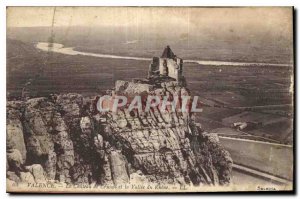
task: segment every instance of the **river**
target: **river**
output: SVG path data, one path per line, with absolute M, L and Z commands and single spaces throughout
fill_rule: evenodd
M 38 49 L 43 51 L 47 51 L 69 55 L 79 55 L 96 57 L 103 58 L 119 59 L 136 60 L 149 61 L 153 59 L 151 58 L 139 57 L 126 56 L 122 56 L 107 54 L 84 52 L 74 50 L 74 48 L 70 47 L 64 47 L 64 45 L 63 44 L 55 43 L 52 44 L 52 47 L 49 47 L 49 43 L 47 42 L 39 42 L 34 46 Z M 222 66 L 287 66 L 291 67 L 293 65 L 289 64 L 268 63 L 264 63 L 256 62 L 258 63 L 251 62 L 253 63 L 247 62 L 236 62 L 216 61 L 195 60 L 184 60 L 185 63 L 196 63 L 201 65 Z

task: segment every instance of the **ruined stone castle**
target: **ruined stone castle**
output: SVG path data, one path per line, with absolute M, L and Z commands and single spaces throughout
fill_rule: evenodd
M 148 79 L 159 75 L 162 76 L 168 76 L 175 79 L 177 81 L 182 81 L 183 77 L 182 73 L 183 71 L 183 60 L 174 54 L 169 46 L 167 46 L 164 50 L 162 56 L 160 57 L 153 57 L 153 59 L 149 67 Z

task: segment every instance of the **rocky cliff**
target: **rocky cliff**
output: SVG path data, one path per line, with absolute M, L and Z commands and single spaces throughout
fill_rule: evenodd
M 7 180 L 8 184 L 25 182 L 34 183 L 50 181 L 71 184 L 82 184 L 115 185 L 134 182 L 165 184 L 175 184 L 199 186 L 204 185 L 224 185 L 229 184 L 231 179 L 232 161 L 229 153 L 221 147 L 217 135 L 206 133 L 193 121 L 193 117 L 188 114 L 177 112 L 162 112 L 157 108 L 152 109 L 147 113 L 141 113 L 137 111 L 120 110 L 116 113 L 110 112 L 103 113 L 97 112 L 92 99 L 87 99 L 79 94 L 62 94 L 49 97 L 35 98 L 19 101 L 7 101 Z M 114 90 L 115 93 L 128 95 L 132 94 L 147 93 L 153 95 L 181 95 L 188 93 L 188 89 L 174 81 L 154 81 L 145 83 L 137 82 L 133 83 L 122 81 L 118 81 Z

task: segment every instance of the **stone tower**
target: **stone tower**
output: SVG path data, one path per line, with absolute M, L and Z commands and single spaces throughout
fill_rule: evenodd
M 175 55 L 171 49 L 168 45 L 164 50 L 161 56 L 162 57 L 153 57 L 152 61 L 149 67 L 149 73 L 148 78 L 159 76 L 167 76 L 173 78 L 177 81 L 181 81 L 183 78 L 182 71 L 183 73 L 183 60 Z

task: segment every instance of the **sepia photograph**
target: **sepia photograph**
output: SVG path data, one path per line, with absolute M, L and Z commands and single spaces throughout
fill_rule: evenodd
M 167 193 L 272 192 L 276 191 L 293 192 L 295 179 L 294 112 L 295 108 L 294 73 L 294 7 L 124 7 L 75 7 L 7 6 L 6 11 L 6 153 L 6 187 L 8 193 Z

